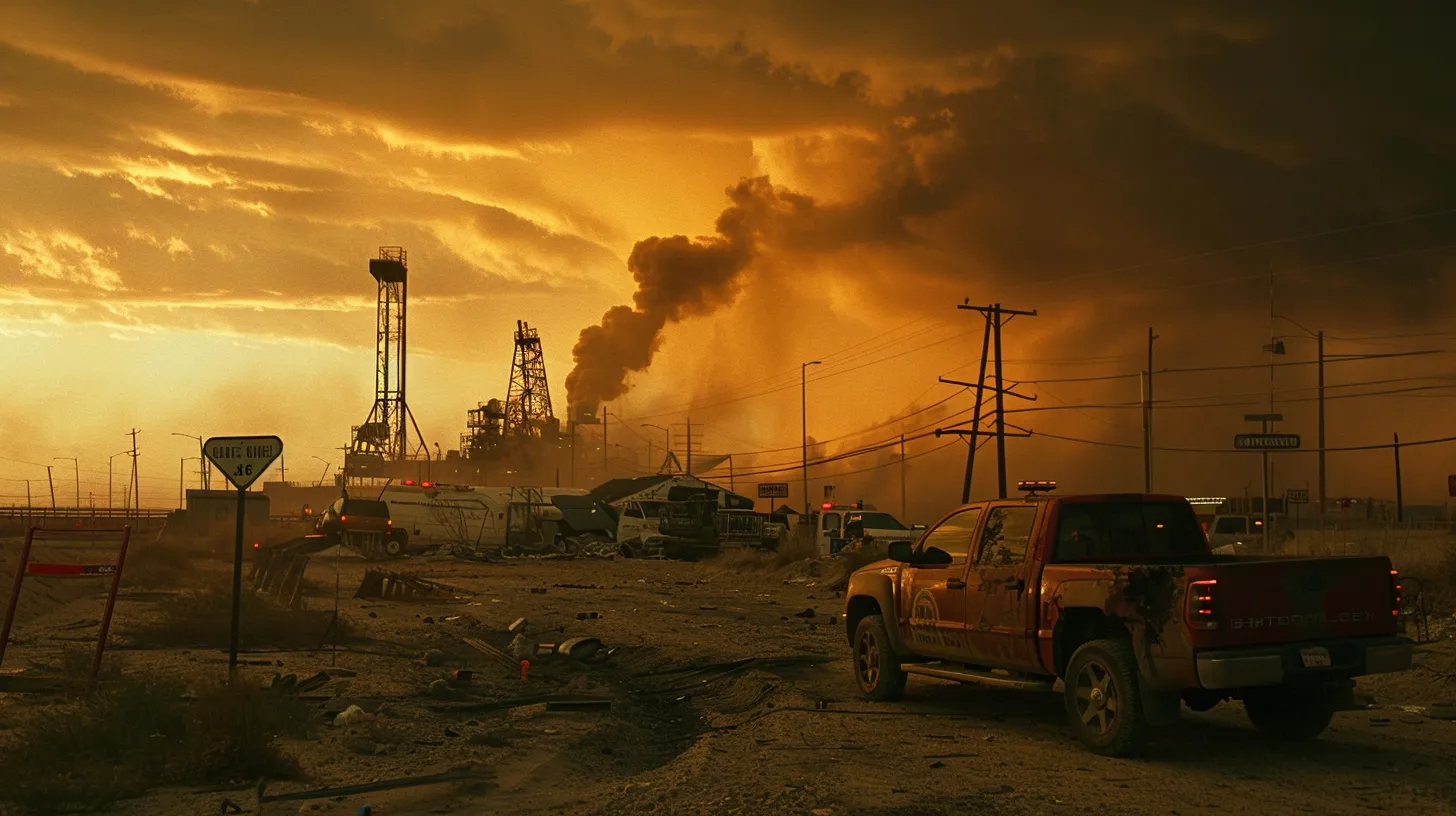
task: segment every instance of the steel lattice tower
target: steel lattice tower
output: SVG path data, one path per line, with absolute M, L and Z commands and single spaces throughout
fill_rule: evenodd
M 406 402 L 407 278 L 406 251 L 400 247 L 381 247 L 378 258 L 370 260 L 370 273 L 377 283 L 376 392 L 375 401 L 366 423 L 355 430 L 351 453 L 395 461 L 428 456 L 428 449 Z M 411 429 L 418 444 L 411 444 Z
M 506 404 L 506 429 L 511 434 L 538 437 L 544 436 L 547 428 L 555 429 L 556 423 L 552 408 L 541 342 L 538 332 L 523 321 L 518 321 L 515 336 L 515 350 Z

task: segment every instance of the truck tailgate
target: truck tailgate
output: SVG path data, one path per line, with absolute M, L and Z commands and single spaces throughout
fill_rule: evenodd
M 1207 648 L 1388 635 L 1396 634 L 1390 560 L 1384 556 L 1272 559 L 1239 557 L 1186 569 L 1188 581 L 1217 581 L 1209 588 L 1216 595 L 1216 628 L 1190 630 L 1195 647 Z

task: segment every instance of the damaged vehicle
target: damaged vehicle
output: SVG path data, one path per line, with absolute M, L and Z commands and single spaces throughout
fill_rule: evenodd
M 1178 496 L 1140 494 L 1047 497 L 1053 482 L 1026 482 L 1027 498 L 971 503 L 949 514 L 914 542 L 892 542 L 888 558 L 853 573 L 846 592 L 845 623 L 857 682 L 866 698 L 889 701 L 902 695 L 911 674 L 1017 689 L 1050 691 L 1061 681 L 1065 711 L 1075 735 L 1095 753 L 1118 756 L 1137 751 L 1151 727 L 1176 723 L 1182 705 L 1201 712 L 1228 700 L 1241 700 L 1255 729 L 1280 740 L 1307 740 L 1322 734 L 1337 711 L 1354 708 L 1354 677 L 1411 669 L 1414 643 L 1401 635 L 1402 589 L 1387 556 L 1281 558 L 1214 554 L 1190 504 Z

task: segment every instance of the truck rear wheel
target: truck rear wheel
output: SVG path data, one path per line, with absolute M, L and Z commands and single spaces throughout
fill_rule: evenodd
M 1259 732 L 1281 740 L 1296 741 L 1313 739 L 1325 730 L 1333 719 L 1334 709 L 1330 696 L 1321 688 L 1277 687 L 1251 692 L 1244 701 L 1246 712 L 1251 722 Z
M 907 675 L 902 669 L 899 657 L 892 648 L 882 615 L 868 615 L 861 620 L 856 628 L 854 643 L 854 666 L 856 678 L 862 693 L 869 699 L 879 701 L 893 701 L 901 696 L 906 685 Z
M 405 540 L 401 537 L 392 535 L 384 539 L 384 551 L 385 555 L 391 558 L 397 558 L 403 556 L 406 549 L 406 545 Z
M 1145 741 L 1147 729 L 1137 677 L 1137 665 L 1129 642 L 1121 639 L 1105 639 L 1088 642 L 1077 649 L 1069 662 L 1064 680 L 1064 701 L 1069 720 L 1075 734 L 1092 752 L 1106 756 L 1126 756 L 1139 750 Z

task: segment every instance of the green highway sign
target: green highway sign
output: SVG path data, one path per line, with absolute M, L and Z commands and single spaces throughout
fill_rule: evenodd
M 1262 451 L 1275 450 L 1296 450 L 1300 448 L 1300 436 L 1296 434 L 1262 434 L 1239 434 L 1234 437 L 1234 449 L 1239 450 Z

